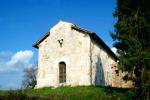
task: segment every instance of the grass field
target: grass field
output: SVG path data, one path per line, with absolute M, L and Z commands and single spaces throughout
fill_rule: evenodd
M 134 94 L 133 93 L 131 89 L 123 89 L 107 87 L 103 87 L 87 86 L 79 86 L 75 87 L 61 87 L 54 89 L 50 87 L 47 87 L 38 89 L 20 90 L 14 90 L 4 91 L 0 91 L 0 100 L 129 100 L 133 99 Z

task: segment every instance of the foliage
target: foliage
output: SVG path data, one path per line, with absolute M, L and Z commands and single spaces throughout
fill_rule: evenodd
M 133 81 L 137 90 L 137 96 L 141 97 L 138 99 L 147 99 L 150 92 L 149 93 L 150 87 L 150 8 L 149 3 L 150 5 L 150 0 L 117 0 L 117 6 L 115 11 L 113 15 L 119 19 L 115 25 L 115 34 L 111 34 L 113 39 L 116 41 L 114 45 L 118 50 L 117 51 L 119 54 L 119 65 L 121 70 L 127 72 L 127 74 L 124 78 L 124 79 Z M 147 98 L 144 97 L 148 96 L 147 97 Z
M 10 100 L 131 100 L 134 96 L 134 95 L 131 89 L 124 89 L 118 88 L 104 87 L 86 86 L 79 86 L 75 87 L 63 87 L 55 88 L 47 87 L 39 89 L 35 89 L 19 90 L 4 91 L 0 91 L 0 99 L 7 100 L 10 98 L 12 99 Z
M 37 81 L 36 80 L 37 69 L 37 65 L 33 65 L 32 67 L 28 68 L 27 67 L 24 71 L 24 80 L 22 82 L 22 87 L 23 89 L 27 89 L 34 88 L 36 84 Z

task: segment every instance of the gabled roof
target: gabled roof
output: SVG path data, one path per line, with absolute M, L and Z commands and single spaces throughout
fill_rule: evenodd
M 93 41 L 94 41 L 100 45 L 102 48 L 103 46 L 103 50 L 104 48 L 117 62 L 118 58 L 112 51 L 102 40 L 96 33 L 89 31 L 85 29 L 79 27 L 73 24 L 71 26 L 72 29 L 85 33 L 89 34 L 89 35 Z M 33 44 L 33 47 L 38 48 L 38 45 L 45 39 L 50 35 L 50 32 L 46 32 L 48 33 L 45 33 L 45 35 L 41 37 L 38 41 Z

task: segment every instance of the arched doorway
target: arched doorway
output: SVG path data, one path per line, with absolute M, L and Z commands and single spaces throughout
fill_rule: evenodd
M 66 66 L 65 62 L 60 62 L 59 65 L 59 83 L 63 83 L 66 82 Z

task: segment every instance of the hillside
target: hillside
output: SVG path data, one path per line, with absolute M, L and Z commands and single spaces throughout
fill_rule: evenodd
M 38 89 L 22 90 L 18 90 L 0 91 L 0 100 L 131 100 L 133 97 L 133 92 L 132 94 L 131 89 L 123 89 L 107 87 L 103 87 L 87 86 L 80 86 L 76 87 L 60 87 L 55 89 L 48 87 Z

